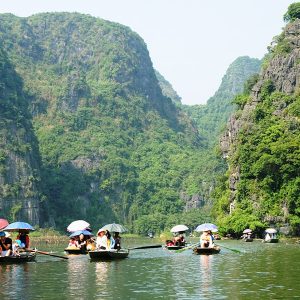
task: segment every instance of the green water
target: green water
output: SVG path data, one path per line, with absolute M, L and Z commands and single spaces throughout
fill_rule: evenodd
M 36 262 L 19 265 L 0 265 L 0 271 L 1 288 L 0 293 L 3 299 L 62 299 L 295 299 L 300 298 L 300 245 L 283 242 L 276 244 L 265 244 L 258 241 L 247 243 L 240 241 L 220 241 L 218 245 L 240 250 L 242 253 L 236 253 L 223 247 L 220 254 L 208 256 L 193 255 L 191 249 L 178 254 L 159 248 L 139 250 L 132 250 L 128 258 L 120 261 L 100 262 L 91 262 L 88 255 L 70 256 L 69 261 L 39 254 Z M 64 245 L 52 246 L 39 245 L 39 250 L 55 251 L 55 254 L 64 255 L 63 251 Z M 152 239 L 131 241 L 131 246 L 144 244 L 159 243 Z

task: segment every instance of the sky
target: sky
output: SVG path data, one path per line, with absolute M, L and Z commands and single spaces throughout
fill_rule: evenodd
M 280 34 L 284 25 L 283 16 L 290 4 L 298 1 L 292 0 L 0 0 L 0 13 L 11 13 L 21 17 L 25 17 L 42 12 L 79 12 L 122 24 L 128 26 L 142 37 L 146 44 L 155 69 L 161 73 L 182 99 L 182 103 L 191 105 L 196 104 L 204 104 L 217 90 L 228 67 L 237 57 L 246 55 L 255 58 L 262 58 L 266 52 L 274 36 Z

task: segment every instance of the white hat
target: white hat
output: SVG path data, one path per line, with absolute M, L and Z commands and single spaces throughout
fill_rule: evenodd
M 5 231 L 5 237 L 10 237 L 11 235 L 9 232 Z

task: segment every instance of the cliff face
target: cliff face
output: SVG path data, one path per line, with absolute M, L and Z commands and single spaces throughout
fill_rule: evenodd
M 64 227 L 69 221 L 79 218 L 88 218 L 92 224 L 96 224 L 113 221 L 132 222 L 141 216 L 156 213 L 166 214 L 183 211 L 185 207 L 184 200 L 180 198 L 181 193 L 196 194 L 200 187 L 191 180 L 197 172 L 197 155 L 201 145 L 199 134 L 189 118 L 168 98 L 164 96 L 158 83 L 146 45 L 141 38 L 127 27 L 81 14 L 55 13 L 47 13 L 24 18 L 19 18 L 8 14 L 0 15 L 0 43 L 14 65 L 18 74 L 22 78 L 35 133 L 38 139 L 42 162 L 42 189 L 45 196 L 43 201 L 49 217 L 45 223 L 52 226 Z
M 247 202 L 248 211 L 257 217 L 260 221 L 272 223 L 289 222 L 293 225 L 298 225 L 298 213 L 295 209 L 294 205 L 299 202 L 299 197 L 286 196 L 292 188 L 289 184 L 298 182 L 300 173 L 295 168 L 299 164 L 292 161 L 291 157 L 297 156 L 300 147 L 298 138 L 299 132 L 299 99 L 300 69 L 299 65 L 300 55 L 300 20 L 296 21 L 286 26 L 282 34 L 276 38 L 270 50 L 268 58 L 265 62 L 257 83 L 253 86 L 251 94 L 244 96 L 247 100 L 237 112 L 231 116 L 227 129 L 220 142 L 223 156 L 229 160 L 230 164 L 228 207 L 225 209 L 231 214 L 237 209 L 244 209 Z
M 24 95 L 22 83 L 20 78 L 7 58 L 6 54 L 0 48 L 0 207 L 1 215 L 12 220 L 24 220 L 29 222 L 34 225 L 39 225 L 39 192 L 37 184 L 40 179 L 39 173 L 39 164 L 37 142 L 33 130 L 26 100 Z
M 190 115 L 197 125 L 199 131 L 205 138 L 208 145 L 213 147 L 218 143 L 218 139 L 228 119 L 235 109 L 235 107 L 232 103 L 232 101 L 235 96 L 243 91 L 244 83 L 250 76 L 259 72 L 261 65 L 261 61 L 259 60 L 245 56 L 238 58 L 230 65 L 222 79 L 221 85 L 213 96 L 208 100 L 206 105 L 184 106 L 185 111 Z

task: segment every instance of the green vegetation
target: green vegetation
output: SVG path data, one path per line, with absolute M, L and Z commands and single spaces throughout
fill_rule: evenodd
M 299 96 L 291 96 L 275 91 L 272 81 L 268 80 L 263 85 L 261 89 L 262 102 L 257 105 L 252 116 L 252 123 L 241 129 L 237 141 L 236 150 L 230 160 L 230 167 L 239 166 L 240 176 L 237 190 L 235 208 L 232 214 L 229 214 L 229 193 L 227 184 L 228 178 L 224 177 L 222 183 L 215 191 L 215 196 L 218 200 L 215 207 L 217 216 L 224 232 L 241 232 L 243 228 L 248 227 L 258 230 L 265 227 L 268 223 L 268 219 L 275 220 L 278 225 L 288 223 L 296 230 L 300 224 L 300 165 L 299 161 L 300 147 L 300 127 L 299 116 L 300 100 Z M 248 97 L 247 94 L 238 98 Z M 225 194 L 223 189 L 228 190 Z
M 298 2 L 297 2 L 289 5 L 287 12 L 284 14 L 283 18 L 285 22 L 290 22 L 295 21 L 295 20 L 300 18 L 300 3 Z
M 139 232 L 148 224 L 149 216 L 159 214 L 166 219 L 170 216 L 184 214 L 188 202 L 195 196 L 202 200 L 195 207 L 204 206 L 208 201 L 211 187 L 207 182 L 207 175 L 212 169 L 204 154 L 201 138 L 188 116 L 168 98 L 163 95 L 145 45 L 141 38 L 127 27 L 80 14 L 54 13 L 47 13 L 22 19 L 6 14 L 0 16 L 0 41 L 24 82 L 24 90 L 29 107 L 42 161 L 40 194 L 41 216 L 43 226 L 54 227 L 63 230 L 73 219 L 87 219 L 95 229 L 106 222 L 122 222 Z M 166 220 L 162 220 L 156 229 L 161 230 L 168 224 Z

